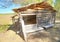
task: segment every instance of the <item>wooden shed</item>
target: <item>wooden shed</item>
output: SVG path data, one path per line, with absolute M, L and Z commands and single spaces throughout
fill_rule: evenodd
M 23 34 L 24 32 L 25 39 L 26 41 L 26 33 L 31 32 L 32 32 L 44 29 L 45 28 L 49 28 L 54 26 L 55 22 L 56 11 L 51 5 L 46 2 L 42 2 L 40 3 L 36 3 L 25 6 L 20 8 L 14 9 L 12 10 L 18 14 L 14 16 L 13 15 L 13 20 L 17 15 L 17 18 L 18 16 L 17 21 L 16 20 L 12 21 L 15 23 L 16 22 L 19 21 L 20 25 L 21 23 Z M 14 22 L 14 21 L 15 21 L 15 22 Z

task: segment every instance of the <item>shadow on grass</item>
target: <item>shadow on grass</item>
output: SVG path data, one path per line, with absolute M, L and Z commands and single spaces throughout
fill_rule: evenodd
M 17 21 L 15 24 L 10 25 L 9 29 L 7 30 L 12 30 L 13 31 L 17 34 L 24 40 L 24 38 L 21 26 Z

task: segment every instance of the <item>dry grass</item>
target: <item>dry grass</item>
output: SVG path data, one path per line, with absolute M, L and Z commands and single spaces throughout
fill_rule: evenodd
M 12 22 L 12 18 L 10 18 L 14 15 L 13 14 L 9 15 L 11 14 L 4 14 L 0 15 L 0 25 L 9 24 L 13 23 Z

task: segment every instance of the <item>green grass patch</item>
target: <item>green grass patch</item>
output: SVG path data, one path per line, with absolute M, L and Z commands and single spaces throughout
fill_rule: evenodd
M 8 25 L 0 25 L 0 32 L 3 32 L 7 30 L 10 26 L 11 25 L 6 24 Z

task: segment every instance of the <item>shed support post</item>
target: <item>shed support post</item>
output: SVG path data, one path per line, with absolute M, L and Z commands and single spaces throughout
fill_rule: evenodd
M 25 28 L 24 21 L 22 15 L 20 13 L 20 20 L 22 27 L 22 31 L 24 36 L 25 42 L 27 42 L 27 36 Z

